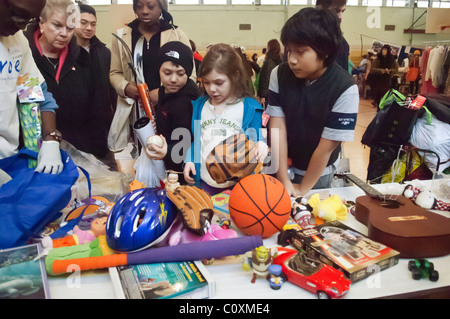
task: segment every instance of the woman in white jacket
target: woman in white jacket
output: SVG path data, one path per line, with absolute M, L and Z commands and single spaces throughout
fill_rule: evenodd
M 168 12 L 167 0 L 133 0 L 133 9 L 137 18 L 125 27 L 118 30 L 112 42 L 111 53 L 110 81 L 118 96 L 117 107 L 108 137 L 108 146 L 114 152 L 122 151 L 130 140 L 130 127 L 136 118 L 136 112 L 132 112 L 134 103 L 139 97 L 137 85 L 146 83 L 150 91 L 150 101 L 152 105 L 156 105 L 158 96 L 157 92 L 160 86 L 159 70 L 156 58 L 160 47 L 169 41 L 178 41 L 182 42 L 190 47 L 189 39 L 183 31 L 173 24 L 172 17 Z M 196 71 L 193 70 L 191 78 L 196 81 Z

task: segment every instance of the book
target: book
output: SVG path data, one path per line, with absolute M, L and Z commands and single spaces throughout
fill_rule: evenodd
M 46 272 L 43 258 L 36 258 L 41 255 L 42 248 L 39 243 L 2 250 L 0 250 L 0 299 L 49 299 L 50 297 Z
M 228 206 L 230 194 L 231 194 L 231 190 L 226 190 L 226 191 L 219 193 L 210 197 L 212 201 L 214 206 L 214 210 L 218 213 L 223 213 L 221 214 L 229 215 L 229 210 Z
M 111 278 L 116 295 L 120 299 L 171 299 L 175 298 L 180 299 L 206 299 L 215 296 L 215 281 L 206 268 L 200 261 L 188 261 L 184 262 L 177 262 L 146 264 L 113 267 L 109 268 Z

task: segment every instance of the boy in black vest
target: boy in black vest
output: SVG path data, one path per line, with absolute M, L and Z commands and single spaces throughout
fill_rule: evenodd
M 341 142 L 353 140 L 359 101 L 358 89 L 351 76 L 334 62 L 337 50 L 342 37 L 337 16 L 331 10 L 308 7 L 299 11 L 287 21 L 281 32 L 281 39 L 287 54 L 287 61 L 274 69 L 271 74 L 269 89 L 267 114 L 271 116 L 270 121 L 270 129 L 273 159 L 278 165 L 277 177 L 285 186 L 289 194 L 296 197 L 303 196 L 313 188 L 329 188 L 335 171 L 334 164 L 338 158 Z M 292 162 L 295 177 L 292 181 L 288 175 L 288 157 Z

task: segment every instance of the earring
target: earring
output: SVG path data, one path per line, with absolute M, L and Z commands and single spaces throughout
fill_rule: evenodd
M 162 11 L 159 18 L 161 20 L 163 20 L 164 19 Z

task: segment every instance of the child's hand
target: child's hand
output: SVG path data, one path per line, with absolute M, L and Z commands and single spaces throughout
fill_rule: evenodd
M 261 162 L 263 162 L 268 153 L 268 147 L 266 143 L 261 141 L 259 142 L 257 142 L 255 146 L 256 146 L 255 155 L 257 160 Z
M 147 143 L 145 149 L 145 150 L 147 157 L 153 160 L 161 160 L 166 156 L 167 152 L 167 143 L 165 138 L 161 135 L 158 136 L 161 137 L 162 143 L 162 145 L 158 145 L 153 143 Z
M 191 171 L 193 176 L 197 175 L 196 174 L 195 165 L 193 162 L 187 162 L 185 165 L 183 173 L 186 182 L 187 182 L 190 184 L 194 184 L 195 182 L 193 178 L 191 176 Z

